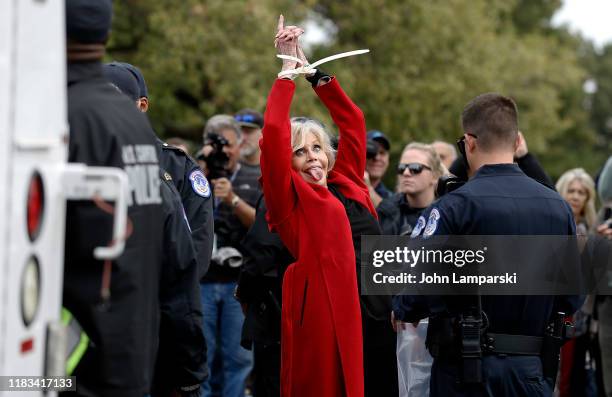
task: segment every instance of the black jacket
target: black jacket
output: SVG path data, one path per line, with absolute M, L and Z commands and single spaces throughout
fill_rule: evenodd
M 207 377 L 206 350 L 203 329 L 202 310 L 196 253 L 180 195 L 176 189 L 169 173 L 161 171 L 161 191 L 164 201 L 164 232 L 163 259 L 160 283 L 160 303 L 161 317 L 158 355 L 156 365 L 153 396 L 169 395 L 173 389 L 200 384 Z
M 128 173 L 131 189 L 128 216 L 133 231 L 127 240 L 124 253 L 112 263 L 112 271 L 109 300 L 103 303 L 100 296 L 103 263 L 93 257 L 93 247 L 110 244 L 112 217 L 90 202 L 68 202 L 67 213 L 63 304 L 73 314 L 90 338 L 90 346 L 75 371 L 78 394 L 102 396 L 144 396 L 148 391 L 151 383 L 158 339 L 159 319 L 158 287 L 161 268 L 163 222 L 162 201 L 159 184 L 159 168 L 155 137 L 146 116 L 137 110 L 131 101 L 104 80 L 101 62 L 68 65 L 68 120 L 70 125 L 69 162 L 82 163 L 92 166 L 108 166 L 123 168 Z
M 295 261 L 280 239 L 279 235 L 270 231 L 265 218 L 266 210 L 265 202 L 262 195 L 256 207 L 256 215 L 255 222 L 248 231 L 242 242 L 242 250 L 244 257 L 244 261 L 239 278 L 237 295 L 241 302 L 248 305 L 243 326 L 241 343 L 246 348 L 250 348 L 253 341 L 266 345 L 280 342 L 280 327 L 281 305 L 282 298 L 281 289 L 283 275 L 288 265 Z
M 405 194 L 401 193 L 396 193 L 390 197 L 383 200 L 377 208 L 381 230 L 383 235 L 410 235 L 417 220 L 425 208 L 411 208 L 406 199 Z
M 191 233 L 199 267 L 199 280 L 205 275 L 209 267 L 213 244 L 214 233 L 213 216 L 213 202 L 210 185 L 195 161 L 180 149 L 157 140 L 157 144 L 160 150 L 160 166 L 171 175 L 172 182 L 178 191 L 191 229 Z

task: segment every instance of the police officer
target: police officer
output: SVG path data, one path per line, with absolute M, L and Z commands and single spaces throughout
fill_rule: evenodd
M 184 211 L 180 195 L 173 183 L 171 174 L 160 168 L 161 187 L 164 215 L 164 240 L 159 301 L 161 318 L 160 324 L 159 347 L 152 396 L 157 397 L 170 395 L 175 389 L 184 396 L 198 396 L 200 384 L 206 377 L 207 372 L 206 357 L 206 346 L 203 335 L 199 280 L 199 270 L 189 224 Z M 126 68 L 106 63 L 103 68 L 104 74 L 114 86 L 133 101 L 137 101 L 139 97 L 139 90 L 137 82 L 132 73 Z
M 212 251 L 214 231 L 213 216 L 213 202 L 211 198 L 211 190 L 207 180 L 197 163 L 186 153 L 182 150 L 157 139 L 157 145 L 161 152 L 160 157 L 160 165 L 171 177 L 172 181 L 179 193 L 192 231 L 191 233 L 196 252 L 200 270 L 199 275 L 200 279 L 207 273 Z M 113 62 L 105 66 L 107 78 L 123 92 L 132 97 L 138 107 L 142 112 L 146 112 L 149 106 L 146 82 L 139 69 L 129 63 Z M 138 88 L 136 93 L 132 87 L 133 81 L 125 76 L 125 70 L 130 72 L 136 81 Z
M 154 134 L 145 116 L 132 106 L 130 101 L 107 83 L 103 76 L 101 63 L 111 23 L 112 5 L 111 0 L 66 0 L 66 15 L 68 79 L 69 162 L 82 163 L 91 166 L 106 166 L 122 168 L 128 173 L 130 186 L 128 217 L 132 226 L 123 253 L 118 259 L 104 263 L 92 257 L 94 247 L 109 245 L 112 233 L 112 212 L 104 203 L 69 202 L 67 212 L 63 304 L 81 325 L 91 341 L 75 370 L 78 394 L 86 396 L 144 396 L 149 390 L 153 372 L 159 325 L 158 287 L 161 268 L 163 223 L 158 158 Z
M 434 202 L 418 221 L 412 236 L 451 235 L 575 235 L 575 228 L 571 209 L 557 193 L 525 175 L 512 160 L 518 142 L 518 113 L 515 103 L 509 98 L 493 93 L 479 95 L 467 105 L 462 114 L 462 125 L 464 133 L 459 145 L 467 161 L 471 178 L 465 185 Z M 578 297 L 526 296 L 482 296 L 480 306 L 472 305 L 478 298 L 474 297 L 463 299 L 458 303 L 439 297 L 427 296 L 399 296 L 394 299 L 394 318 L 413 323 L 430 316 L 427 345 L 434 358 L 430 386 L 431 396 L 551 396 L 553 384 L 543 376 L 543 365 L 538 347 L 518 346 L 518 342 L 509 343 L 515 348 L 523 350 L 524 355 L 514 355 L 512 349 L 500 355 L 494 350 L 482 356 L 482 368 L 476 375 L 483 380 L 479 383 L 465 377 L 466 368 L 475 368 L 461 356 L 455 324 L 466 311 L 481 306 L 489 322 L 488 332 L 508 335 L 506 342 L 516 336 L 522 341 L 541 343 L 551 314 L 559 311 L 570 315 L 579 308 L 582 300 Z M 481 317 L 481 310 L 477 310 L 476 316 Z
M 189 225 L 181 202 L 181 198 L 173 183 L 171 175 L 167 171 L 160 170 L 162 199 L 164 199 L 164 243 L 160 290 L 160 324 L 159 349 L 156 364 L 152 396 L 170 396 L 175 390 L 183 397 L 191 396 L 196 397 L 200 396 L 200 384 L 207 377 L 206 344 L 204 339 L 202 313 L 198 273 L 199 271 Z

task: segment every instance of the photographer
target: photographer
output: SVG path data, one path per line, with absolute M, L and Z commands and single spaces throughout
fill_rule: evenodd
M 204 334 L 210 346 L 207 359 L 211 373 L 211 378 L 219 378 L 212 364 L 215 352 L 214 346 L 218 346 L 221 352 L 222 370 L 222 396 L 239 396 L 244 395 L 244 384 L 252 365 L 252 353 L 240 346 L 241 331 L 244 319 L 240 305 L 233 296 L 242 262 L 241 241 L 255 218 L 255 205 L 261 193 L 257 179 L 259 175 L 239 163 L 242 135 L 241 130 L 234 118 L 228 115 L 215 115 L 207 122 L 204 132 L 204 148 L 207 177 L 212 181 L 215 200 L 215 243 L 209 272 L 205 276 L 201 286 L 204 317 Z M 203 385 L 205 396 L 210 396 L 211 386 L 207 380 Z

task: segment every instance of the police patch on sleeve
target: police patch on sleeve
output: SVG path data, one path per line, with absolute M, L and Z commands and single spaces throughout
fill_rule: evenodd
M 422 216 L 421 215 L 418 219 L 416 224 L 411 234 L 411 238 L 414 238 L 420 235 L 421 231 L 425 228 L 426 224 L 426 219 Z
M 205 198 L 210 197 L 211 193 L 210 187 L 208 182 L 206 178 L 200 170 L 195 170 L 190 174 L 189 179 L 191 182 L 192 187 L 195 193 Z
M 423 233 L 423 236 L 426 237 L 430 236 L 434 234 L 437 228 L 439 219 L 441 218 L 440 214 L 437 208 L 433 208 L 431 212 Z

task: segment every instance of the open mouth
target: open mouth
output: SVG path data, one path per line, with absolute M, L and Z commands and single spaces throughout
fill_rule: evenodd
M 319 181 L 323 179 L 324 173 L 322 167 L 318 166 L 314 166 L 306 169 L 304 172 L 308 175 L 315 181 Z

